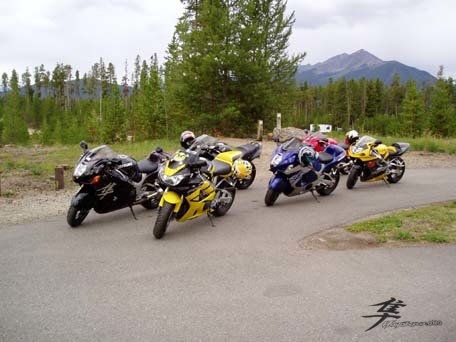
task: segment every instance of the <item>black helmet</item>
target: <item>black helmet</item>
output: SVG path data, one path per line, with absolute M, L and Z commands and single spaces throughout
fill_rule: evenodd
M 192 144 L 195 138 L 195 136 L 193 132 L 191 131 L 185 131 L 181 133 L 180 138 L 180 143 L 182 147 L 186 149 L 190 147 Z

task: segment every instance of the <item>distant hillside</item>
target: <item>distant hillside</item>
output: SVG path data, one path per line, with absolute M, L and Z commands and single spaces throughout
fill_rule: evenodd
M 299 66 L 296 77 L 298 84 L 307 82 L 313 85 L 323 85 L 327 84 L 330 78 L 336 80 L 341 78 L 350 79 L 359 79 L 364 77 L 368 79 L 374 79 L 378 78 L 387 84 L 391 83 L 394 74 L 397 73 L 400 77 L 402 84 L 411 79 L 415 79 L 418 84 L 426 83 L 433 84 L 437 79 L 429 73 L 406 65 L 396 61 L 384 61 L 362 49 L 350 54 L 345 53 L 332 57 L 324 62 L 313 65 L 308 64 Z

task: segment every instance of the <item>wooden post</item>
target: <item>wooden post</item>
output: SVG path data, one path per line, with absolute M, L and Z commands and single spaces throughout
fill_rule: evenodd
M 258 141 L 262 141 L 263 135 L 263 120 L 258 120 L 258 126 L 257 135 L 257 139 Z
M 64 188 L 64 168 L 61 166 L 57 166 L 55 169 L 55 190 L 65 189 Z
M 277 113 L 276 121 L 276 125 L 277 129 L 279 129 L 280 131 L 281 127 L 281 113 Z

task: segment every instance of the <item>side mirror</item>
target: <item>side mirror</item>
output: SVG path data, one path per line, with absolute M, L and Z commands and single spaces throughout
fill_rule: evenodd
M 279 136 L 274 136 L 273 139 L 274 142 L 279 143 L 280 141 L 280 140 Z
M 81 141 L 79 145 L 80 145 L 80 146 L 83 150 L 84 152 L 87 151 L 88 147 L 88 145 L 85 141 Z
M 163 151 L 163 149 L 161 147 L 157 146 L 155 150 L 155 152 L 160 153 L 164 152 Z
M 374 145 L 377 145 L 382 144 L 382 141 L 377 139 L 377 140 L 374 141 Z

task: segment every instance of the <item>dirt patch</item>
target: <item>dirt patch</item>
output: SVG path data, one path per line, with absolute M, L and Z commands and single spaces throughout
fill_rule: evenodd
M 335 228 L 316 233 L 308 236 L 299 242 L 300 247 L 307 250 L 337 250 L 360 249 L 376 247 L 379 245 L 376 241 L 375 235 L 368 232 L 352 233 L 342 228 Z

